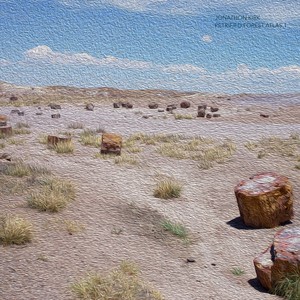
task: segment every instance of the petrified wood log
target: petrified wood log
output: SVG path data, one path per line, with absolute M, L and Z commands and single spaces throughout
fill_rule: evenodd
M 299 273 L 300 269 L 300 227 L 293 227 L 289 228 L 285 228 L 277 232 L 274 237 L 273 244 L 269 248 L 259 255 L 253 260 L 254 264 L 258 280 L 259 280 L 262 286 L 269 290 L 275 287 L 279 280 L 287 276 L 296 272 Z
M 111 133 L 104 133 L 102 134 L 101 153 L 104 154 L 113 153 L 119 155 L 121 154 L 122 141 L 122 137 L 119 135 Z
M 197 117 L 205 117 L 205 109 L 201 108 L 203 109 L 198 109 L 198 112 Z
M 57 114 L 53 114 L 52 113 L 51 118 L 59 118 L 62 116 L 58 113 Z
M 113 107 L 116 108 L 120 108 L 121 104 L 122 103 L 115 103 L 117 102 L 113 103 Z
M 157 109 L 158 108 L 158 104 L 156 103 L 151 103 L 147 106 L 151 109 Z
M 290 220 L 293 216 L 293 196 L 292 187 L 287 177 L 281 176 L 271 172 L 266 172 L 255 175 L 248 180 L 243 180 L 236 186 L 234 190 L 240 213 L 241 218 L 246 225 L 255 228 L 272 228 L 280 225 Z
M 211 112 L 216 112 L 220 109 L 216 107 L 212 107 L 210 108 Z
M 85 109 L 89 111 L 93 111 L 94 109 L 94 105 L 92 103 L 88 103 L 87 105 L 86 103 Z
M 0 115 L 0 126 L 7 126 L 7 122 L 8 118 L 6 115 Z
M 189 108 L 191 104 L 190 103 L 189 101 L 183 101 L 180 103 L 180 107 L 183 108 Z
M 47 139 L 47 143 L 50 145 L 56 145 L 57 143 L 70 142 L 71 142 L 71 137 L 61 136 L 48 135 Z
M 1 126 L 0 129 L 0 134 L 3 135 L 12 135 L 12 127 L 7 125 L 5 126 Z

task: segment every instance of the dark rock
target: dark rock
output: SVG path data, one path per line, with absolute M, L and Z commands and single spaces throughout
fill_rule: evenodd
M 156 103 L 151 103 L 147 106 L 151 109 L 157 109 L 158 108 L 158 104 Z
M 191 258 L 187 258 L 186 262 L 187 260 L 187 263 L 192 263 L 196 262 L 195 258 L 189 257 Z
M 210 110 L 212 112 L 216 112 L 220 109 L 216 107 L 215 107 L 211 107 Z
M 269 115 L 264 113 L 260 113 L 260 116 L 264 118 L 269 118 Z
M 40 111 L 41 112 L 36 112 L 36 115 L 40 115 L 44 114 Z
M 21 111 L 18 109 L 12 109 L 11 112 L 11 114 L 17 114 Z
M 180 103 L 180 107 L 183 108 L 189 108 L 191 105 L 192 104 L 188 101 L 184 101 Z
M 61 106 L 57 104 L 51 103 L 50 102 L 49 107 L 52 109 L 61 109 Z
M 158 112 L 164 112 L 164 109 L 158 109 Z
M 14 95 L 13 95 L 9 98 L 10 100 L 11 101 L 13 102 L 18 100 L 18 97 Z
M 51 118 L 59 118 L 62 116 L 58 113 L 57 114 L 53 114 L 52 113 Z
M 197 117 L 205 117 L 205 109 L 203 108 L 201 109 L 199 109 L 198 112 Z
M 218 114 L 214 114 L 211 116 L 216 117 L 220 117 L 222 115 Z
M 212 119 L 212 116 L 209 112 L 207 115 L 206 113 L 206 118 L 210 119 L 211 117 Z
M 24 116 L 25 112 L 24 114 L 24 111 L 19 111 L 18 114 L 20 116 Z
M 86 103 L 85 109 L 89 111 L 93 111 L 94 109 L 94 105 L 92 103 L 88 103 L 87 105 Z
M 119 103 L 113 103 L 113 107 L 116 108 L 120 108 L 121 104 Z
M 202 109 L 206 110 L 207 108 L 207 104 L 201 104 L 203 105 L 198 105 L 198 110 Z
M 133 104 L 129 103 L 126 103 L 126 108 L 128 109 L 132 109 L 133 108 Z

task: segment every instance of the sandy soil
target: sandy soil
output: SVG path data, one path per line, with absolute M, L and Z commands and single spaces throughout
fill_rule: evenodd
M 132 260 L 140 267 L 143 279 L 161 292 L 167 300 L 193 300 L 212 299 L 217 300 L 280 299 L 264 291 L 258 284 L 252 259 L 269 245 L 277 228 L 256 230 L 245 228 L 238 218 L 239 213 L 233 189 L 240 180 L 262 171 L 274 171 L 289 177 L 294 187 L 295 201 L 295 217 L 291 226 L 300 225 L 299 189 L 300 174 L 292 160 L 273 156 L 259 160 L 243 146 L 244 142 L 267 136 L 287 137 L 294 132 L 300 132 L 300 122 L 299 107 L 295 105 L 282 108 L 277 105 L 265 106 L 261 104 L 251 105 L 250 111 L 244 110 L 250 106 L 236 101 L 226 102 L 217 99 L 221 117 L 212 119 L 175 120 L 173 115 L 150 110 L 141 105 L 131 110 L 121 109 L 112 109 L 110 104 L 97 105 L 93 112 L 85 111 L 82 105 L 62 105 L 61 119 L 50 119 L 51 109 L 42 106 L 43 116 L 36 116 L 36 107 L 23 107 L 26 116 L 10 115 L 10 123 L 27 122 L 31 125 L 31 135 L 17 137 L 26 141 L 21 145 L 9 145 L 3 150 L 28 162 L 47 166 L 55 175 L 72 180 L 76 187 L 76 199 L 63 212 L 56 214 L 40 213 L 26 207 L 24 197 L 1 194 L 0 205 L 1 212 L 11 211 L 31 220 L 35 226 L 35 237 L 33 242 L 25 246 L 0 247 L 0 300 L 73 299 L 69 285 L 89 271 L 105 272 L 118 265 L 124 259 Z M 217 139 L 231 138 L 237 144 L 238 150 L 226 163 L 216 165 L 208 170 L 200 170 L 193 161 L 169 159 L 156 154 L 149 148 L 138 154 L 139 166 L 120 166 L 111 161 L 96 159 L 92 156 L 100 150 L 83 146 L 75 139 L 76 149 L 74 155 L 58 155 L 37 142 L 37 136 L 42 133 L 56 133 L 70 130 L 66 127 L 73 121 L 84 123 L 86 128 L 96 129 L 100 126 L 107 131 L 119 133 L 126 137 L 135 132 L 154 133 L 178 133 L 190 136 L 205 136 Z M 182 196 L 175 200 L 161 200 L 152 196 L 158 174 L 173 176 L 184 184 Z M 162 216 L 180 222 L 187 227 L 193 242 L 189 245 L 158 229 L 157 222 Z M 86 226 L 84 231 L 70 236 L 59 224 L 59 220 L 75 220 Z M 188 110 L 177 110 L 176 113 L 195 115 L 196 99 Z M 236 266 L 246 271 L 242 276 L 234 276 L 231 271 Z M 271 117 L 267 119 L 259 116 L 261 110 L 268 111 Z M 0 114 L 9 114 L 12 107 L 2 107 Z M 196 263 L 186 263 L 188 256 L 195 258 Z M 114 229 L 122 229 L 121 234 L 114 234 Z M 141 115 L 153 115 L 145 119 Z

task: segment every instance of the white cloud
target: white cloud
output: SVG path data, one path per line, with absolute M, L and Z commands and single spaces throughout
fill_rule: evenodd
M 201 40 L 206 43 L 211 43 L 213 39 L 212 38 L 210 35 L 206 35 L 202 36 Z
M 219 11 L 218 15 L 221 10 L 224 14 L 228 14 L 229 9 L 232 8 L 237 12 L 241 14 L 255 14 L 261 16 L 261 18 L 274 21 L 278 21 L 300 19 L 300 2 L 296 0 L 281 1 L 277 0 L 267 0 L 263 1 L 257 0 L 225 0 L 223 1 L 215 0 L 138 0 L 69 0 L 57 0 L 62 4 L 73 7 L 78 7 L 91 6 L 98 7 L 113 6 L 122 9 L 131 11 L 150 12 L 169 14 L 180 14 L 178 15 L 192 14 L 196 15 L 208 12 Z
M 43 61 L 52 64 L 59 64 L 82 65 L 109 66 L 120 68 L 129 69 L 147 69 L 151 67 L 153 63 L 142 61 L 132 60 L 120 58 L 109 56 L 102 58 L 97 58 L 90 55 L 86 53 L 76 53 L 74 54 L 57 52 L 53 51 L 50 47 L 43 45 L 30 49 L 25 52 L 25 56 L 26 60 L 30 62 L 39 61 Z
M 169 73 L 204 73 L 207 71 L 203 68 L 188 64 L 179 64 L 177 65 L 172 65 L 164 66 L 160 69 L 164 72 Z

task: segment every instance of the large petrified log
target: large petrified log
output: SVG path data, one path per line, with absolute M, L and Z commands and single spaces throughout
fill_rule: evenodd
M 61 136 L 48 135 L 47 140 L 48 145 L 53 145 L 53 146 L 59 143 L 67 142 L 71 142 L 71 137 Z
M 104 133 L 102 134 L 101 153 L 104 154 L 113 153 L 119 155 L 121 154 L 122 141 L 122 137 L 119 135 L 111 133 Z
M 87 105 L 86 103 L 85 109 L 89 111 L 93 111 L 94 109 L 94 105 L 92 103 L 88 103 Z
M 236 186 L 234 190 L 242 220 L 248 226 L 256 228 L 272 228 L 280 225 L 290 220 L 293 216 L 293 193 L 291 184 L 287 177 L 281 176 L 271 172 L 265 172 L 253 176 L 248 180 L 243 180 Z
M 293 227 L 289 228 L 285 228 L 277 232 L 274 237 L 273 244 L 269 248 L 259 255 L 253 260 L 254 264 L 258 280 L 259 280 L 262 286 L 269 290 L 273 289 L 275 287 L 279 280 L 284 279 L 283 278 L 295 273 L 299 274 L 300 268 L 300 227 Z

